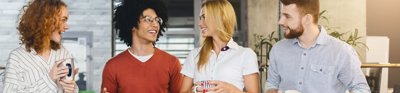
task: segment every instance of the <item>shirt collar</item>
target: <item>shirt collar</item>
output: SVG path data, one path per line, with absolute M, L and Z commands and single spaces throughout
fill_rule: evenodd
M 324 27 L 323 26 L 319 26 L 320 32 L 317 38 L 315 45 L 326 45 L 328 41 L 328 39 L 327 39 L 329 35 L 327 33 Z M 293 39 L 291 40 L 293 44 L 299 44 L 299 42 L 298 38 Z
M 232 50 L 236 50 L 240 48 L 240 47 L 235 41 L 234 42 L 232 38 L 228 41 L 227 46 L 228 47 L 230 48 L 226 51 Z M 212 53 L 214 53 L 214 50 L 211 50 Z
M 34 55 L 38 55 L 38 54 L 35 50 L 34 48 L 30 48 L 30 52 L 26 51 L 27 49 L 25 44 L 21 44 L 21 47 L 27 52 Z
M 36 52 L 34 48 L 30 48 L 30 52 L 29 53 L 33 54 L 33 55 L 39 55 L 36 50 Z M 25 51 L 27 48 L 25 47 L 26 45 L 25 44 L 21 44 L 21 45 Z M 54 51 L 56 51 L 56 50 L 50 49 L 50 54 Z M 61 47 L 61 48 L 63 48 Z M 27 52 L 28 52 L 28 51 Z
M 234 41 L 233 40 L 232 38 L 231 38 L 228 43 L 227 45 L 229 48 L 230 49 L 239 49 L 240 46 Z
M 320 30 L 320 33 L 317 39 L 316 43 L 322 45 L 323 45 L 327 44 L 329 35 L 323 26 L 319 26 Z

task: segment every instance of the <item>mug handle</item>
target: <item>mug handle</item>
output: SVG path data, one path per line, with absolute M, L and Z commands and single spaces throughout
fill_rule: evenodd
M 193 92 L 196 93 L 197 93 L 197 88 L 201 87 L 200 86 L 196 86 L 193 88 Z

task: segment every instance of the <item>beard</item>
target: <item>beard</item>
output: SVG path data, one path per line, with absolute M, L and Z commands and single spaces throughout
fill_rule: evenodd
M 289 33 L 287 33 L 285 32 L 284 36 L 286 37 L 284 38 L 290 39 L 297 38 L 303 34 L 304 30 L 303 26 L 301 24 L 296 28 L 295 29 L 288 27 L 290 26 L 286 26 L 286 27 L 289 31 Z

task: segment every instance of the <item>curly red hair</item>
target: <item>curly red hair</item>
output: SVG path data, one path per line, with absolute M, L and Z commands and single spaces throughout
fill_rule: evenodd
M 21 36 L 20 37 L 21 42 L 26 45 L 25 46 L 26 49 L 29 53 L 33 48 L 37 53 L 41 54 L 40 53 L 44 52 L 44 50 L 49 48 L 54 49 L 59 49 L 61 45 L 60 44 L 55 42 L 50 39 L 53 32 L 58 31 L 63 28 L 61 27 L 62 23 L 60 19 L 61 13 L 62 12 L 60 12 L 62 8 L 66 8 L 67 6 L 63 1 L 59 0 L 35 0 L 31 1 L 21 9 L 21 13 L 22 15 L 20 18 L 19 24 L 17 28 Z

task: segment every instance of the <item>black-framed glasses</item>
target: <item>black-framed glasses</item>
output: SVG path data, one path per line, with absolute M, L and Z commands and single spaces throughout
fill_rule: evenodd
M 152 21 L 155 21 L 159 23 L 160 25 L 164 22 L 163 21 L 161 17 L 157 17 L 153 18 L 149 16 L 144 16 L 141 18 L 143 18 L 145 22 L 150 24 L 154 22 Z

